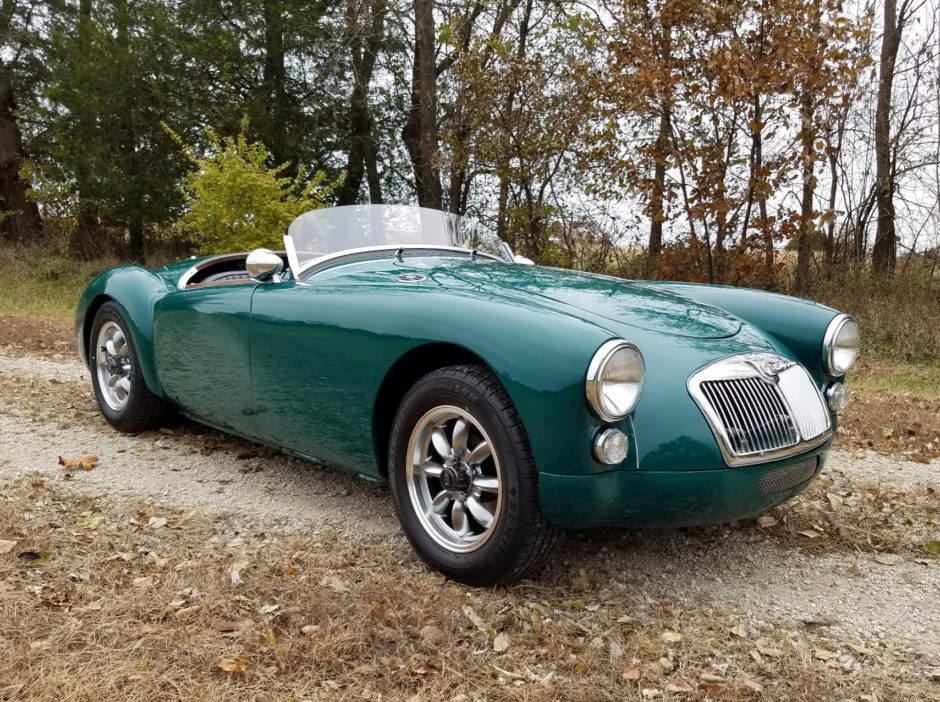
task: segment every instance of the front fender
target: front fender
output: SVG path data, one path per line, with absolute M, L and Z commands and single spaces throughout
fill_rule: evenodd
M 168 292 L 163 280 L 149 271 L 139 266 L 121 266 L 107 270 L 91 281 L 82 294 L 77 307 L 75 321 L 79 353 L 84 363 L 88 366 L 91 327 L 96 313 L 101 304 L 110 299 L 120 306 L 127 322 L 145 381 L 151 392 L 162 396 L 163 392 L 156 373 L 153 340 L 153 313 L 155 302 Z

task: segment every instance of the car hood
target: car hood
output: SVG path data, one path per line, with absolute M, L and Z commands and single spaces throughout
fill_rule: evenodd
M 561 307 L 580 312 L 581 316 L 592 317 L 600 324 L 605 320 L 659 333 L 691 338 L 727 338 L 738 333 L 742 325 L 736 317 L 716 307 L 695 301 L 680 294 L 651 287 L 638 282 L 582 272 L 534 266 L 510 265 L 463 265 L 454 265 L 451 275 L 484 291 L 500 290 L 507 295 Z

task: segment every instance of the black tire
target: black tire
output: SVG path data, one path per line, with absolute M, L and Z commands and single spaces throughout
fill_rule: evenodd
M 106 301 L 98 310 L 95 316 L 89 339 L 88 357 L 95 397 L 100 410 L 107 421 L 119 431 L 131 433 L 156 428 L 168 422 L 173 416 L 172 408 L 162 399 L 150 391 L 143 377 L 137 352 L 123 310 L 114 301 Z M 130 368 L 125 373 L 130 382 L 130 389 L 127 393 L 125 405 L 117 409 L 111 406 L 105 397 L 105 391 L 102 387 L 98 367 L 98 342 L 101 331 L 108 324 L 117 325 L 126 340 Z
M 444 367 L 423 377 L 409 390 L 399 406 L 392 429 L 389 450 L 389 480 L 395 508 L 404 533 L 420 557 L 432 568 L 459 582 L 475 586 L 507 584 L 535 571 L 544 565 L 562 536 L 562 530 L 545 520 L 539 508 L 537 472 L 523 424 L 506 390 L 489 369 L 478 364 Z M 423 419 L 438 408 L 448 406 L 465 411 L 478 423 L 498 457 L 500 502 L 488 534 L 481 545 L 467 553 L 446 548 L 432 534 L 434 527 L 424 524 L 409 490 L 408 463 L 409 444 Z

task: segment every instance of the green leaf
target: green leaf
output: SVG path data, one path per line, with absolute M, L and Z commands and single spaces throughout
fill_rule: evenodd
M 923 547 L 924 551 L 936 557 L 940 558 L 940 541 L 930 541 L 925 543 Z

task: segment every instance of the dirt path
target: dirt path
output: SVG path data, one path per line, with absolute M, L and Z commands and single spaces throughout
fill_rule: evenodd
M 82 494 L 103 500 L 140 501 L 186 509 L 197 507 L 211 514 L 233 514 L 245 522 L 272 525 L 291 533 L 327 526 L 352 536 L 375 539 L 401 539 L 386 488 L 268 451 L 186 422 L 168 432 L 128 437 L 115 432 L 97 415 L 86 370 L 69 357 L 36 357 L 0 350 L 0 481 L 19 478 L 35 471 Z M 551 568 L 585 572 L 613 589 L 640 589 L 651 606 L 666 599 L 688 609 L 717 606 L 752 629 L 781 625 L 798 630 L 822 631 L 835 642 L 850 642 L 890 658 L 920 653 L 940 664 L 940 561 L 909 551 L 879 561 L 862 542 L 813 551 L 775 536 L 774 531 L 749 524 L 701 529 L 646 531 L 594 530 L 572 535 Z M 822 476 L 832 494 L 848 495 L 891 492 L 891 501 L 876 504 L 897 504 L 900 515 L 919 505 L 931 509 L 940 486 L 940 462 L 922 464 L 879 455 L 836 452 L 831 457 Z M 57 457 L 72 457 L 95 453 L 101 460 L 95 470 L 73 473 L 68 481 Z M 859 654 L 848 648 L 839 650 L 839 665 L 853 666 Z M 936 540 L 939 515 L 934 513 L 932 530 Z

